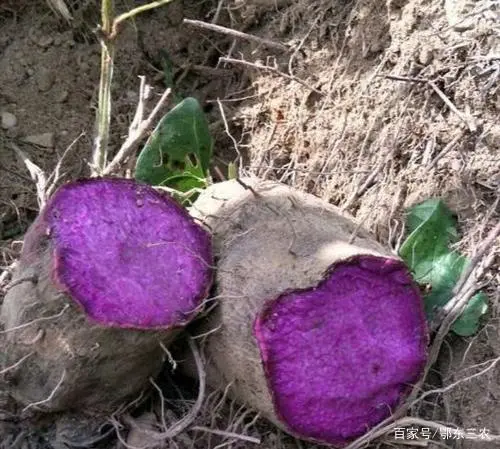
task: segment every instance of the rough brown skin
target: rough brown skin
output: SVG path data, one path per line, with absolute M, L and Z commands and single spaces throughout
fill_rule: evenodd
M 280 428 L 284 426 L 275 413 L 252 328 L 255 317 L 267 300 L 274 298 L 285 291 L 311 287 L 321 280 L 327 268 L 338 261 L 360 253 L 394 257 L 388 250 L 373 240 L 363 228 L 359 229 L 352 219 L 342 215 L 338 209 L 313 196 L 296 191 L 282 184 L 245 178 L 243 182 L 249 189 L 234 180 L 213 185 L 203 193 L 195 203 L 191 213 L 207 225 L 213 234 L 214 253 L 217 260 L 216 293 L 220 305 L 200 326 L 199 333 L 219 329 L 205 338 L 203 346 L 207 360 L 207 382 L 214 387 L 224 389 L 230 382 L 232 395 L 256 409 Z M 189 362 L 187 370 L 192 372 Z
M 175 331 L 146 331 L 103 327 L 92 324 L 76 304 L 55 283 L 50 274 L 50 269 L 53 265 L 50 238 L 46 236 L 36 222 L 25 238 L 25 249 L 13 278 L 13 286 L 8 292 L 2 305 L 1 320 L 6 332 L 0 334 L 0 352 L 4 355 L 3 366 L 8 367 L 29 355 L 19 366 L 5 373 L 4 378 L 8 392 L 25 410 L 51 412 L 71 409 L 95 413 L 113 413 L 118 406 L 149 384 L 148 378 L 158 373 L 164 360 L 164 354 L 158 342 L 167 344 L 173 338 Z M 38 405 L 29 405 L 40 401 L 45 401 Z M 39 320 L 27 326 L 23 324 Z M 16 330 L 10 330 L 18 326 L 23 326 Z

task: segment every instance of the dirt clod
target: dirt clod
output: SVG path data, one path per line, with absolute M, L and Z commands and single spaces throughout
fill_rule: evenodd
M 2 128 L 7 130 L 16 126 L 17 124 L 17 119 L 15 115 L 9 112 L 5 111 L 4 110 L 1 114 L 1 124 Z
M 55 81 L 55 73 L 48 69 L 42 67 L 37 69 L 35 73 L 37 86 L 41 92 L 45 92 L 50 90 Z

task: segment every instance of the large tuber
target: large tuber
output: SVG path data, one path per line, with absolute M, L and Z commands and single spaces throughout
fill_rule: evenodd
M 25 409 L 49 411 L 82 410 L 97 412 L 111 411 L 132 395 L 149 386 L 149 378 L 159 372 L 165 355 L 159 343 L 168 344 L 178 328 L 185 326 L 195 315 L 210 289 L 212 260 L 210 237 L 174 200 L 157 192 L 151 187 L 123 179 L 96 179 L 79 181 L 62 186 L 54 195 L 27 232 L 21 257 L 10 288 L 3 302 L 1 313 L 4 329 L 1 341 L 5 379 L 9 392 Z
M 405 265 L 337 209 L 312 196 L 295 191 L 284 185 L 244 178 L 242 182 L 230 181 L 212 186 L 195 201 L 192 213 L 206 223 L 213 233 L 214 252 L 217 260 L 216 293 L 220 304 L 201 326 L 200 333 L 207 333 L 204 344 L 207 361 L 207 381 L 215 387 L 222 388 L 231 385 L 232 396 L 253 407 L 284 430 L 298 437 L 340 447 L 364 433 L 390 415 L 406 397 L 411 387 L 421 376 L 426 362 L 428 337 L 420 293 Z

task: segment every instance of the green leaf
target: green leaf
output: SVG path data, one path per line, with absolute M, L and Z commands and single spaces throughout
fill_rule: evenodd
M 161 120 L 146 143 L 137 160 L 135 176 L 137 180 L 153 185 L 161 185 L 173 188 L 181 192 L 185 192 L 197 188 L 206 187 L 209 167 L 212 156 L 212 140 L 204 113 L 200 105 L 196 99 L 188 97 L 167 113 Z
M 453 290 L 461 275 L 468 264 L 467 258 L 450 249 L 450 245 L 458 240 L 456 222 L 451 212 L 442 200 L 431 199 L 411 208 L 407 215 L 407 226 L 411 233 L 400 248 L 400 255 L 412 271 L 417 282 L 423 284 L 430 284 L 432 290 L 425 298 L 425 309 L 428 320 L 432 320 L 438 308 L 442 307 L 453 297 Z M 478 294 L 479 299 L 472 299 L 460 318 L 454 323 L 452 330 L 460 335 L 469 335 L 477 330 L 479 318 L 487 311 L 487 302 L 484 294 Z
M 460 317 L 453 323 L 452 329 L 455 333 L 461 336 L 470 336 L 475 334 L 479 327 L 479 318 L 486 313 L 488 309 L 488 297 L 482 292 L 480 292 L 471 298 L 466 308 Z
M 162 184 L 180 192 L 187 192 L 193 189 L 205 187 L 208 185 L 200 164 L 194 166 L 188 156 L 185 161 L 185 168 L 183 173 L 175 174 L 166 179 Z
M 407 214 L 407 223 L 410 233 L 414 231 L 422 224 L 432 219 L 439 222 L 440 229 L 439 234 L 443 236 L 448 235 L 450 244 L 456 242 L 458 238 L 458 235 L 456 229 L 456 221 L 451 212 L 443 201 L 439 199 L 430 199 L 412 207 Z

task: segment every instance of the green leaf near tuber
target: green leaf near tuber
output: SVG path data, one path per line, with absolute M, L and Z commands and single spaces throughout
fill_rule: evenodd
M 451 249 L 450 246 L 458 241 L 458 235 L 455 218 L 444 202 L 438 199 L 429 199 L 409 209 L 407 216 L 407 223 L 410 233 L 400 249 L 400 255 L 412 271 L 418 283 L 430 285 L 431 291 L 425 296 L 425 311 L 429 321 L 433 319 L 438 309 L 443 307 L 453 296 L 453 290 L 469 262 L 466 257 Z M 483 293 L 477 293 L 469 302 L 465 310 L 452 326 L 452 330 L 457 334 L 463 336 L 473 335 L 478 330 L 480 317 L 487 312 L 487 296 Z
M 183 193 L 206 187 L 209 167 L 212 155 L 213 144 L 206 118 L 199 102 L 194 98 L 188 97 L 171 109 L 161 120 L 146 143 L 137 160 L 135 176 L 137 180 L 153 185 L 166 186 Z

